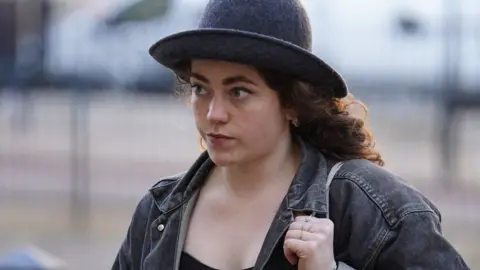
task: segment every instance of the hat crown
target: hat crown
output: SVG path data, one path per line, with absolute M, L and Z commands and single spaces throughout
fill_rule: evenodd
M 311 51 L 312 44 L 311 29 L 310 23 L 306 12 L 299 0 L 210 0 L 207 5 L 200 21 L 199 28 L 218 29 L 229 29 L 254 33 L 272 37 L 294 44 L 306 50 Z

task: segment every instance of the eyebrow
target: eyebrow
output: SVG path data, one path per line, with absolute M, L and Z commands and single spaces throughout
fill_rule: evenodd
M 223 85 L 230 85 L 238 82 L 242 82 L 254 85 L 258 85 L 256 83 L 244 76 L 231 76 L 233 77 L 228 77 L 222 80 Z M 209 83 L 209 80 L 204 76 L 200 74 L 191 72 L 190 76 L 205 83 Z

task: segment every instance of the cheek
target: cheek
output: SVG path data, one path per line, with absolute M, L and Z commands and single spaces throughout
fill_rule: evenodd
M 194 96 L 192 96 L 190 100 L 191 108 L 196 122 L 202 121 L 206 114 L 204 106 L 202 104 L 201 100 L 199 99 Z
M 267 143 L 273 140 L 275 141 L 279 135 L 283 133 L 282 131 L 284 128 L 284 124 L 279 114 L 275 114 L 266 112 L 261 112 L 257 114 L 248 115 L 248 119 L 242 119 L 242 122 L 246 124 L 242 128 L 244 135 L 248 140 L 257 145 Z
M 248 109 L 243 110 L 242 118 L 241 121 L 244 125 L 243 129 L 248 137 L 253 140 L 252 143 L 258 142 L 261 143 L 268 143 L 272 140 L 276 140 L 279 135 L 280 137 L 285 125 L 285 121 L 282 117 L 282 111 L 278 99 L 273 95 L 270 97 L 264 98 L 250 105 Z

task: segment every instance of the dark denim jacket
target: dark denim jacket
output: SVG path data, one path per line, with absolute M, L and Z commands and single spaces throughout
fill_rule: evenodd
M 329 215 L 335 225 L 334 249 L 336 258 L 340 263 L 339 269 L 376 269 L 387 270 L 422 269 L 451 270 L 470 269 L 448 241 L 442 236 L 440 226 L 440 214 L 433 204 L 418 192 L 396 176 L 382 168 L 366 160 L 351 160 L 345 162 L 343 166 L 337 173 L 330 190 Z M 177 270 L 189 220 L 195 199 L 199 189 L 213 165 L 206 152 L 201 155 L 188 172 L 166 178 L 157 183 L 144 197 L 137 206 L 126 237 L 118 253 L 112 269 Z M 327 159 L 307 143 L 301 143 L 303 156 L 301 164 L 268 232 L 254 269 L 297 269 L 285 260 L 281 261 L 269 259 L 283 257 L 271 255 L 282 251 L 283 237 L 296 212 L 315 213 L 317 217 L 325 217 L 327 212 L 326 190 L 325 188 L 328 171 L 335 162 Z

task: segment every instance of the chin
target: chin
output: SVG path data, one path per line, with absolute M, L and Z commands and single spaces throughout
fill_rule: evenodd
M 211 149 L 207 149 L 210 158 L 217 166 L 222 167 L 230 166 L 236 164 L 240 162 L 240 160 L 231 152 L 216 151 Z

